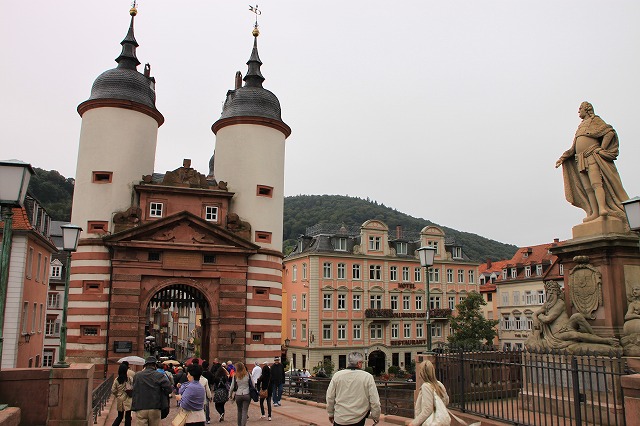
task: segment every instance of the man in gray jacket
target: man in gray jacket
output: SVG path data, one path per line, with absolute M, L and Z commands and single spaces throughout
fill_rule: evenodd
M 132 410 L 136 412 L 137 426 L 160 426 L 161 422 L 161 409 L 168 406 L 168 396 L 172 391 L 172 387 L 166 375 L 158 372 L 156 368 L 157 359 L 152 356 L 145 359 L 144 369 L 136 374 L 133 381 Z

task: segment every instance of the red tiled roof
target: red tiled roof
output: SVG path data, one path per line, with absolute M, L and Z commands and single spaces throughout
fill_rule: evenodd
M 533 246 L 520 247 L 511 259 L 492 262 L 489 269 L 486 263 L 479 266 L 479 275 L 496 272 L 498 275 L 496 282 L 523 279 L 529 279 L 529 277 L 525 277 L 524 266 L 531 266 L 531 275 L 530 279 L 541 279 L 549 273 L 554 274 L 554 272 L 550 272 L 549 266 L 556 268 L 557 257 L 549 252 L 550 248 L 563 244 L 561 241 Z M 502 280 L 502 270 L 505 269 L 517 268 L 517 276 L 512 279 L 510 269 L 508 272 L 508 279 Z M 535 272 L 535 266 L 540 264 L 544 265 L 543 276 L 538 276 Z
M 13 230 L 32 230 L 33 228 L 28 218 L 27 212 L 26 212 L 25 208 L 21 207 L 12 208 L 13 212 L 13 219 L 12 226 Z M 0 229 L 4 229 L 4 221 L 0 221 Z

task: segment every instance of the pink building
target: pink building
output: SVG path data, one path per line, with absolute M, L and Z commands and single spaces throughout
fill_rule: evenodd
M 297 247 L 284 261 L 283 321 L 282 336 L 288 338 L 287 357 L 295 368 L 312 368 L 329 357 L 338 369 L 346 367 L 346 357 L 349 352 L 359 350 L 367 355 L 367 364 L 377 372 L 387 371 L 391 365 L 406 369 L 416 355 L 426 351 L 426 285 L 424 273 L 416 254 L 416 248 L 429 245 L 437 248 L 434 266 L 429 270 L 430 294 L 429 306 L 431 310 L 433 347 L 445 342 L 450 332 L 447 317 L 470 291 L 478 291 L 477 263 L 469 260 L 455 241 L 448 239 L 439 227 L 427 226 L 419 232 L 405 232 L 399 226 L 391 235 L 386 224 L 377 220 L 368 220 L 359 227 L 336 226 L 321 224 L 307 229 L 306 235 L 300 237 Z

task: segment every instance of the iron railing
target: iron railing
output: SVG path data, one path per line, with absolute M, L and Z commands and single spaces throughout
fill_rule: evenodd
M 624 398 L 620 380 L 622 376 L 629 373 L 625 359 L 618 353 L 613 351 L 608 355 L 597 355 L 592 353 L 572 354 L 562 351 L 470 351 L 446 349 L 436 352 L 436 370 L 438 378 L 446 386 L 450 399 L 449 407 L 470 413 L 516 425 L 527 425 L 580 426 L 589 424 L 613 426 L 625 426 Z
M 111 389 L 114 378 L 113 374 L 106 379 L 97 387 L 93 390 L 92 395 L 92 410 L 93 414 L 94 424 L 98 424 L 97 419 L 100 415 L 102 411 L 106 406 L 111 395 Z
M 381 409 L 383 414 L 388 415 L 398 415 L 403 417 L 414 418 L 414 399 L 415 383 L 403 381 L 376 381 L 376 383 L 381 403 Z M 322 403 L 326 403 L 326 392 L 331 379 L 327 378 L 309 378 L 306 384 L 294 376 L 285 383 L 283 391 L 284 395 L 296 398 L 314 401 Z

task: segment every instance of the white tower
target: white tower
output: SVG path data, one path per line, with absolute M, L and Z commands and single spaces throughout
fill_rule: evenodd
M 136 70 L 140 63 L 136 56 L 137 43 L 134 36 L 133 26 L 136 9 L 132 7 L 130 28 L 122 43 L 122 52 L 116 60 L 117 67 L 104 72 L 94 82 L 89 99 L 77 107 L 82 119 L 71 222 L 82 227 L 84 238 L 98 237 L 102 234 L 113 230 L 112 217 L 114 212 L 125 210 L 132 206 L 132 187 L 141 181 L 143 175 L 153 174 L 158 129 L 165 119 L 155 106 L 155 80 L 150 75 L 150 69 L 147 64 L 144 75 Z
M 217 180 L 227 182 L 229 190 L 235 193 L 231 207 L 232 212 L 251 225 L 252 241 L 266 249 L 282 252 L 284 185 L 285 140 L 291 133 L 289 126 L 282 121 L 280 103 L 275 95 L 262 87 L 263 77 L 260 70 L 262 63 L 258 55 L 257 42 L 259 32 L 256 26 L 253 31 L 254 39 L 253 51 L 248 62 L 248 72 L 244 78 L 245 84 L 242 88 L 240 81 L 237 77 L 235 90 L 228 91 L 221 118 L 213 124 L 212 129 L 216 136 L 214 163 L 215 176 Z

